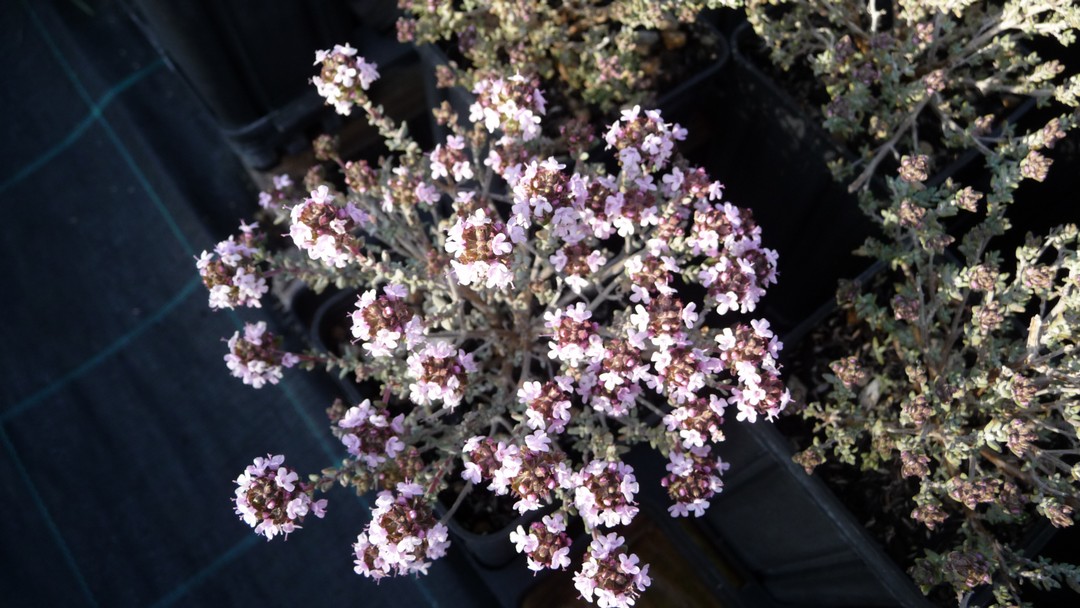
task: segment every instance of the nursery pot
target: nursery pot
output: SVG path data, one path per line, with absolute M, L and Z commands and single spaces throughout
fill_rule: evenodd
M 716 41 L 712 48 L 715 54 L 715 59 L 687 78 L 661 93 L 656 102 L 656 106 L 661 112 L 666 122 L 678 123 L 688 131 L 687 139 L 678 146 L 683 155 L 697 162 L 705 162 L 712 147 L 717 142 L 717 116 L 725 116 L 727 108 L 735 94 L 728 80 L 722 76 L 728 73 L 731 58 L 730 45 L 725 37 L 710 25 L 706 24 L 708 31 Z
M 735 31 L 731 45 L 734 84 L 740 102 L 735 105 L 711 156 L 710 165 L 725 183 L 725 197 L 737 205 L 750 208 L 762 230 L 763 245 L 777 251 L 779 280 L 762 300 L 759 314 L 768 319 L 781 335 L 833 297 L 838 278 L 855 276 L 866 264 L 850 254 L 874 231 L 874 226 L 860 211 L 856 197 L 834 180 L 825 162 L 846 154 L 830 140 L 829 135 L 757 66 L 743 47 L 754 42 L 748 23 Z
M 344 290 L 318 295 L 315 299 L 320 302 L 315 309 L 307 330 L 310 342 L 317 351 L 340 354 L 342 347 L 352 341 L 349 313 L 353 310 L 358 294 L 355 290 Z M 350 374 L 333 374 L 334 380 L 350 406 L 359 403 L 366 397 L 371 398 L 371 391 L 363 389 Z
M 886 555 L 824 484 L 790 460 L 793 452 L 779 432 L 769 423 L 759 422 L 755 424 L 736 423 L 725 425 L 727 440 L 717 448 L 720 456 L 731 465 L 731 473 L 725 479 L 725 489 L 705 516 L 707 524 L 732 550 L 768 602 L 771 606 L 926 606 L 930 605 L 908 576 Z
M 530 513 L 521 516 L 506 526 L 494 532 L 480 534 L 472 531 L 456 518 L 452 517 L 447 521 L 447 525 L 452 535 L 477 563 L 488 569 L 500 569 L 511 563 L 517 555 L 513 545 L 509 539 L 509 534 L 520 525 L 527 528 L 535 518 Z
M 331 0 L 274 0 L 260 3 L 255 11 L 249 2 L 226 0 L 218 2 L 168 2 L 161 0 L 134 0 L 132 15 L 158 49 L 215 120 L 224 138 L 245 164 L 256 170 L 269 170 L 284 157 L 306 149 L 311 139 L 324 131 L 337 130 L 343 122 L 308 83 L 315 73 L 310 61 L 315 50 L 352 42 L 363 56 L 378 63 L 386 74 L 408 62 L 408 47 L 397 42 L 392 26 L 386 31 L 386 14 L 376 19 L 373 11 L 351 11 L 344 3 Z M 410 83 L 401 82 L 396 87 L 405 90 Z
M 554 510 L 553 505 L 521 514 L 512 507 L 514 500 L 512 496 L 495 496 L 483 483 L 473 487 L 462 499 L 462 503 L 446 523 L 451 532 L 476 563 L 487 569 L 498 570 L 507 566 L 519 556 L 508 536 L 519 526 L 527 529 L 531 523 Z M 456 472 L 450 489 L 440 494 L 439 510 L 443 516 L 451 507 L 445 501 L 455 500 L 459 489 L 453 485 L 464 486 L 464 482 L 458 482 Z
M 864 536 L 869 536 L 863 522 L 876 522 L 876 538 L 887 538 L 890 533 L 899 535 L 887 541 L 895 556 L 897 547 L 911 548 L 921 546 L 920 540 L 905 537 L 911 521 L 908 512 L 912 505 L 898 509 L 885 506 L 895 504 L 894 500 L 862 489 L 866 475 L 852 466 L 833 467 L 826 472 L 827 464 L 818 467 L 813 477 L 805 474 L 799 466 L 789 466 L 796 476 L 800 474 L 808 481 L 829 480 L 829 487 L 822 482 L 817 484 L 823 492 L 827 493 Z M 1032 560 L 1044 556 L 1060 562 L 1075 562 L 1076 529 L 1060 530 L 1041 517 L 1024 525 L 1017 537 L 1008 544 Z M 830 331 L 823 337 L 811 334 L 817 328 L 846 324 L 846 316 L 837 303 L 833 302 L 822 307 L 785 337 L 788 348 L 810 344 L 815 348 L 802 361 L 815 361 L 822 367 L 835 356 L 822 354 L 821 350 L 832 344 Z M 1045 591 L 1025 586 L 1022 597 L 1036 605 L 1068 605 L 1075 597 L 1070 590 Z M 886 273 L 888 265 L 879 259 L 855 280 L 862 286 L 881 297 L 879 275 Z M 774 449 L 783 454 L 791 454 L 793 442 L 804 448 L 809 446 L 809 428 L 804 427 L 795 433 L 801 438 L 797 441 L 781 438 Z M 984 606 L 994 604 L 990 586 L 982 586 L 974 593 L 967 605 Z M 928 548 L 941 553 L 951 550 L 958 537 L 938 537 Z M 820 370 L 804 369 L 803 379 L 813 381 L 820 379 Z M 963 263 L 947 250 L 943 262 L 954 265 Z M 899 566 L 886 557 L 893 564 L 892 569 L 899 570 Z M 871 544 L 877 547 L 877 540 L 870 539 Z M 889 281 L 885 279 L 884 286 L 888 290 Z M 837 494 L 833 494 L 830 487 L 837 488 Z M 921 523 L 914 528 L 922 531 Z M 929 600 L 924 600 L 921 605 L 928 605 Z M 852 505 L 850 511 L 844 503 Z M 873 483 L 880 483 L 878 476 Z

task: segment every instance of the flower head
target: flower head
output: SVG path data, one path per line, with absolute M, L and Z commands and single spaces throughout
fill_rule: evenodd
M 279 340 L 271 333 L 267 331 L 266 323 L 261 321 L 254 324 L 245 324 L 243 337 L 238 330 L 228 341 L 229 352 L 224 358 L 233 376 L 240 378 L 243 382 L 259 389 L 267 383 L 277 384 L 283 376 L 282 369 L 291 367 L 300 361 L 296 354 L 280 351 Z
M 570 564 L 569 554 L 572 542 L 566 531 L 565 519 L 560 512 L 542 517 L 541 521 L 532 523 L 527 530 L 520 525 L 509 534 L 517 552 L 526 554 L 528 567 L 535 572 L 545 569 L 566 569 Z
M 448 529 L 434 518 L 430 505 L 424 499 L 422 490 L 417 484 L 399 483 L 395 492 L 384 491 L 379 494 L 369 523 L 359 535 L 353 547 L 355 555 L 355 573 L 378 580 L 386 576 L 425 573 L 432 560 L 442 557 L 449 546 Z
M 231 236 L 216 245 L 213 253 L 203 252 L 197 259 L 196 265 L 205 285 L 209 291 L 209 307 L 214 308 L 234 308 L 240 306 L 261 308 L 261 297 L 269 291 L 269 287 L 263 274 L 261 261 L 264 237 L 258 230 L 258 224 L 242 224 L 240 237 Z
M 335 268 L 343 268 L 356 260 L 359 252 L 359 243 L 354 233 L 357 228 L 366 225 L 370 220 L 369 215 L 350 203 L 340 206 L 335 202 L 334 196 L 326 185 L 321 185 L 307 198 L 292 208 L 290 234 L 295 244 L 302 250 L 306 251 L 311 259 L 320 261 Z
M 640 594 L 652 583 L 648 575 L 649 566 L 640 564 L 639 559 L 635 554 L 627 553 L 624 547 L 625 539 L 613 532 L 605 535 L 594 538 L 585 555 L 581 568 L 574 576 L 575 586 L 585 600 L 597 603 L 601 606 L 614 608 L 632 606 Z
M 356 55 L 356 49 L 347 44 L 335 46 L 331 51 L 321 50 L 317 51 L 314 65 L 321 65 L 320 74 L 312 79 L 317 91 L 326 101 L 327 105 L 333 105 L 339 114 L 350 115 L 352 106 L 366 100 L 366 91 L 379 77 L 377 66 Z
M 269 540 L 280 534 L 284 536 L 300 528 L 300 524 L 309 513 L 321 518 L 325 515 L 326 499 L 312 500 L 313 487 L 306 483 L 299 482 L 297 473 L 291 468 L 284 466 L 284 455 L 269 455 L 265 458 L 258 457 L 236 481 L 238 486 L 234 495 L 235 511 L 245 523 L 254 528 L 256 533 L 264 536 Z
M 634 498 L 639 488 L 631 466 L 620 461 L 593 460 L 580 471 L 574 474 L 572 482 L 575 488 L 574 503 L 583 518 L 590 527 L 604 526 L 627 525 L 638 513 L 638 508 Z

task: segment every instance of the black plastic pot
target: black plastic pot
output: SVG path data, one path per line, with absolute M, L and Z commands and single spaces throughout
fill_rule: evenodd
M 706 515 L 706 522 L 735 554 L 765 598 L 770 606 L 926 606 L 930 605 L 908 576 L 888 557 L 822 482 L 791 461 L 792 451 L 787 442 L 770 423 L 726 424 L 727 439 L 717 451 L 731 466 L 731 474 L 725 478 L 725 488 Z
M 447 521 L 447 525 L 454 537 L 478 564 L 488 569 L 500 569 L 511 563 L 518 555 L 508 535 L 520 525 L 526 528 L 539 516 L 535 512 L 522 515 L 499 531 L 490 533 L 480 534 L 471 531 L 453 516 Z M 473 491 L 486 492 L 484 488 L 478 488 Z
M 738 101 L 727 108 L 732 118 L 724 123 L 709 166 L 726 183 L 725 197 L 737 205 L 751 208 L 762 230 L 764 245 L 778 250 L 780 277 L 754 314 L 768 319 L 788 344 L 805 332 L 806 321 L 832 304 L 838 279 L 854 277 L 867 269 L 868 260 L 851 255 L 875 229 L 861 211 L 856 198 L 834 180 L 826 162 L 846 154 L 800 106 L 753 62 L 746 48 L 755 41 L 748 23 L 736 28 L 731 42 L 733 75 Z M 772 424 L 731 422 L 725 426 L 726 439 L 716 451 L 731 467 L 725 487 L 703 519 L 741 568 L 743 588 L 756 593 L 756 606 L 927 606 L 928 602 L 907 575 L 891 561 L 822 482 L 791 461 L 793 450 Z
M 291 307 L 298 313 L 311 316 L 297 319 L 307 332 L 309 342 L 318 352 L 328 352 L 340 355 L 342 346 L 352 342 L 350 313 L 353 309 L 358 295 L 356 290 L 328 291 L 318 295 L 305 288 L 293 296 Z M 356 405 L 366 398 L 375 399 L 381 398 L 373 388 L 360 385 L 350 373 L 341 374 L 335 373 L 333 377 L 338 388 L 349 405 Z
M 316 134 L 336 130 L 343 121 L 323 102 L 309 82 L 314 73 L 311 63 L 315 51 L 351 41 L 363 55 L 387 70 L 404 57 L 410 48 L 397 43 L 392 28 L 387 32 L 374 30 L 372 24 L 360 22 L 341 0 L 276 0 L 260 3 L 255 10 L 249 3 L 237 1 L 170 2 L 161 0 L 130 0 L 132 14 L 150 40 L 211 114 L 237 155 L 252 169 L 265 170 L 276 164 L 281 156 L 305 150 Z
M 740 206 L 750 208 L 762 230 L 763 244 L 778 251 L 779 284 L 772 286 L 755 314 L 767 318 L 780 333 L 787 332 L 833 296 L 838 279 L 857 275 L 865 266 L 865 262 L 850 255 L 874 230 L 873 224 L 861 213 L 856 198 L 834 180 L 825 162 L 845 154 L 811 118 L 752 61 L 743 47 L 754 42 L 752 31 L 746 23 L 735 31 L 731 45 L 735 99 L 717 121 L 708 167 L 725 185 L 725 198 Z
M 678 145 L 680 153 L 695 163 L 706 164 L 707 153 L 717 136 L 717 122 L 718 110 L 727 106 L 734 96 L 730 80 L 724 77 L 729 73 L 731 56 L 730 45 L 724 36 L 710 25 L 710 29 L 716 40 L 714 47 L 716 58 L 700 71 L 659 96 L 656 105 L 666 122 L 678 123 L 688 131 L 687 139 Z
M 1080 533 L 1075 529 L 1062 530 L 1054 527 L 1047 520 L 1040 518 L 1030 524 L 1016 546 L 1022 548 L 1021 553 L 1027 557 L 1045 556 L 1060 562 L 1075 562 L 1074 550 Z M 847 523 L 854 523 L 860 536 L 869 538 L 857 519 L 837 500 L 823 483 L 812 483 L 818 487 L 809 489 L 815 500 L 821 491 L 830 497 L 821 503 L 831 519 L 837 519 L 841 528 L 849 527 Z M 784 341 L 790 346 L 798 344 L 807 338 L 814 329 L 825 323 L 828 318 L 837 314 L 840 308 L 833 302 L 823 306 L 788 334 Z M 1041 591 L 1027 586 L 1024 595 L 1025 601 L 1031 601 L 1035 605 L 1071 605 L 1074 597 L 1072 590 Z M 774 429 L 764 430 L 755 428 L 751 432 L 759 435 L 758 443 L 773 444 L 766 449 L 778 455 L 792 454 L 791 442 L 784 438 Z M 880 260 L 875 262 L 855 279 L 866 288 L 875 283 L 875 276 L 887 270 L 887 264 Z M 986 606 L 993 603 L 992 589 L 985 585 L 975 593 L 967 604 L 971 606 Z M 793 466 L 788 455 L 788 468 L 792 474 L 817 482 L 819 478 L 806 475 L 799 466 Z M 878 556 L 859 550 L 860 555 L 867 555 L 867 566 L 877 568 L 882 567 Z M 945 258 L 950 264 L 962 263 L 957 257 L 946 251 Z M 863 600 L 855 596 L 855 601 L 835 604 L 840 605 L 864 605 Z M 890 573 L 887 582 L 890 586 L 898 584 Z M 878 543 L 870 538 L 870 543 L 876 548 Z M 919 605 L 929 605 L 928 600 L 923 600 Z M 879 550 L 880 557 L 888 558 Z M 894 570 L 898 570 L 897 566 L 891 562 Z M 856 576 L 850 572 L 843 576 Z M 850 560 L 850 556 L 845 556 L 841 559 Z M 853 530 L 844 533 L 851 536 Z M 914 586 L 910 580 L 907 586 Z

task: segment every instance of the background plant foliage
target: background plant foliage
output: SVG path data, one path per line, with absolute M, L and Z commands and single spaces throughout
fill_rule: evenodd
M 1072 0 L 1015 0 L 1004 2 L 976 2 L 972 0 L 838 0 L 747 0 L 747 18 L 765 42 L 773 60 L 785 70 L 809 66 L 825 91 L 824 126 L 858 154 L 853 162 L 840 160 L 832 167 L 840 179 L 851 179 L 852 192 L 864 187 L 882 162 L 891 158 L 894 164 L 902 154 L 929 153 L 933 165 L 939 165 L 952 151 L 977 148 L 990 155 L 987 136 L 1016 95 L 1032 97 L 1043 103 L 1053 100 L 1075 107 L 1080 89 L 1080 75 L 1063 75 L 1064 67 L 1058 60 L 1044 60 L 1035 44 L 1071 45 L 1080 26 L 1080 6 Z
M 1016 252 L 1000 250 L 1000 238 L 1012 229 L 1006 213 L 1022 180 L 1044 181 L 1052 163 L 1050 149 L 1075 126 L 1080 77 L 1056 60 L 1044 60 L 1045 51 L 1073 44 L 1080 21 L 1080 5 L 1066 0 L 984 2 L 916 0 L 746 0 L 746 15 L 779 69 L 801 74 L 820 99 L 823 125 L 854 154 L 832 163 L 834 174 L 859 192 L 863 209 L 880 227 L 883 238 L 870 238 L 857 253 L 877 259 L 888 268 L 871 285 L 843 284 L 837 296 L 854 352 L 832 363 L 826 396 L 802 411 L 815 425 L 815 444 L 795 457 L 809 472 L 830 456 L 868 470 L 892 471 L 917 482 L 910 517 L 955 542 L 943 552 L 927 551 L 910 572 L 926 592 L 946 584 L 964 606 L 988 583 L 999 605 L 1023 604 L 1022 583 L 1050 589 L 1065 583 L 1080 591 L 1080 569 L 1022 553 L 1021 532 L 1041 520 L 1062 528 L 1073 524 L 1080 487 L 1080 364 L 1075 347 L 1080 311 L 1080 265 L 1077 226 L 1065 224 L 1042 237 L 1030 236 Z M 981 185 L 929 178 L 967 150 L 979 150 L 986 163 L 988 182 Z M 1059 117 L 1019 133 L 1003 119 L 1025 96 Z M 883 187 L 869 188 L 873 176 L 892 174 Z
M 862 336 L 854 353 L 832 363 L 827 398 L 804 409 L 819 435 L 795 460 L 811 471 L 831 453 L 841 461 L 868 469 L 899 469 L 901 476 L 918 480 L 911 517 L 932 530 L 956 528 L 955 547 L 944 553 L 927 551 L 911 572 L 925 592 L 940 584 L 950 584 L 962 603 L 981 585 L 992 584 L 997 601 L 1006 606 L 1021 602 L 1020 583 L 1053 589 L 1063 581 L 1080 590 L 1080 569 L 1024 554 L 1011 540 L 1020 537 L 1018 529 L 1044 518 L 1057 527 L 1072 526 L 1080 490 L 1080 365 L 1076 330 L 1080 321 L 1080 260 L 1076 225 L 1061 226 L 1042 238 L 1030 236 L 1014 254 L 993 249 L 992 242 L 1011 228 L 1005 213 L 1021 180 L 1045 178 L 1045 169 L 1034 171 L 1032 162 L 1076 124 L 1074 117 L 1065 114 L 1029 136 L 1007 138 L 987 160 L 992 179 L 985 194 L 952 182 L 926 188 L 925 158 L 903 157 L 899 177 L 888 179 L 891 196 L 885 204 L 864 193 L 863 208 L 880 222 L 885 239 L 869 239 L 858 253 L 886 262 L 888 269 L 868 291 L 853 283 L 842 287 L 837 300 Z M 957 243 L 946 229 L 950 218 L 952 226 L 969 224 Z
M 717 0 L 666 0 L 650 2 L 643 0 L 576 0 L 554 3 L 511 0 L 448 2 L 430 2 L 426 0 L 402 0 L 399 4 L 406 14 L 398 23 L 399 38 L 424 43 L 453 43 L 467 63 L 463 67 L 466 88 L 471 88 L 477 78 L 509 66 L 524 72 L 533 72 L 550 84 L 545 89 L 560 92 L 569 103 L 593 105 L 605 112 L 627 105 L 652 103 L 662 74 L 661 51 L 683 51 L 690 36 L 703 36 L 702 30 L 690 26 L 702 10 L 725 4 Z

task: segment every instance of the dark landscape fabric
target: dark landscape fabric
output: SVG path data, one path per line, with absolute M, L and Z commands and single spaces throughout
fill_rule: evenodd
M 0 204 L 6 216 L 0 243 L 4 281 L 0 303 L 0 487 L 5 505 L 0 523 L 0 604 L 7 606 L 466 606 L 487 604 L 455 554 L 433 566 L 428 578 L 385 580 L 379 586 L 353 573 L 351 545 L 367 521 L 367 501 L 339 488 L 331 492 L 327 518 L 313 519 L 286 540 L 264 541 L 236 517 L 231 502 L 235 479 L 255 457 L 281 453 L 304 475 L 335 463 L 345 452 L 329 433 L 324 412 L 333 395 L 330 380 L 292 370 L 280 385 L 254 390 L 229 375 L 223 360 L 226 339 L 246 321 L 264 320 L 281 332 L 279 311 L 212 312 L 194 264 L 195 256 L 229 234 L 254 203 L 256 191 L 199 103 L 118 2 L 0 2 L 0 110 Z

